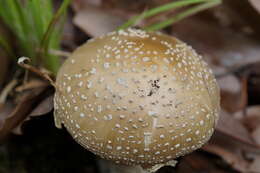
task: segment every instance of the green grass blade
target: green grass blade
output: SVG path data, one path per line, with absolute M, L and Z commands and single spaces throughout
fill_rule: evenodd
M 20 38 L 22 38 L 24 34 L 23 34 L 24 32 L 22 20 L 20 19 L 21 13 L 20 15 L 21 10 L 17 9 L 21 6 L 17 5 L 17 4 L 16 0 L 1 0 L 0 3 L 1 3 L 0 8 L 0 13 L 1 17 L 7 26 Z
M 37 38 L 40 42 L 42 38 L 46 29 L 47 29 L 48 25 L 51 20 L 53 16 L 53 8 L 50 0 L 31 0 L 29 1 L 28 2 L 28 9 L 30 17 L 33 22 L 32 24 L 33 26 L 31 27 L 35 27 L 35 30 L 37 34 Z
M 201 5 L 196 6 L 189 9 L 171 18 L 159 23 L 155 24 L 149 26 L 144 28 L 145 30 L 150 31 L 155 31 L 166 27 L 172 25 L 172 24 L 177 22 L 183 19 L 193 15 L 201 11 L 211 8 L 220 4 L 221 2 L 221 0 L 212 0 L 208 2 Z
M 12 51 L 12 48 L 8 45 L 10 45 L 6 39 L 4 38 L 5 37 L 0 35 L 0 47 L 2 47 L 10 57 L 14 58 L 15 56 Z
M 174 9 L 180 8 L 183 7 L 190 5 L 200 3 L 207 2 L 210 0 L 183 0 L 179 1 L 175 1 L 158 7 L 145 11 L 140 15 L 132 17 L 131 19 L 124 24 L 120 26 L 120 27 L 116 30 L 125 29 L 129 27 L 134 25 L 139 22 L 139 21 L 149 17 L 151 17 L 160 13 Z
M 0 17 L 4 23 L 8 28 L 13 33 L 16 38 L 18 47 L 19 50 L 13 51 L 10 44 L 5 41 L 4 37 L 0 38 L 0 46 L 4 47 L 5 50 L 9 52 L 15 52 L 17 57 L 22 56 L 27 56 L 31 58 L 34 65 L 44 65 L 46 68 L 55 73 L 58 69 L 59 65 L 59 57 L 48 54 L 50 49 L 59 49 L 61 38 L 61 27 L 56 25 L 56 24 L 60 22 L 59 20 L 66 10 L 71 0 L 64 0 L 61 6 L 58 11 L 54 14 L 53 4 L 53 0 L 0 0 Z
M 7 0 L 9 1 L 4 0 L 0 0 L 1 3 L 0 8 L 0 16 L 3 21 L 16 37 L 16 39 L 18 42 L 19 46 L 26 55 L 32 57 L 33 53 L 33 47 L 30 46 L 34 44 L 32 44 L 28 41 L 31 36 L 30 31 L 28 27 L 28 22 L 26 19 L 25 13 L 24 12 L 26 11 L 25 7 L 20 1 L 14 0 Z
M 46 62 L 46 66 L 53 72 L 56 73 L 58 70 L 60 64 L 58 58 L 54 58 L 53 56 L 46 56 L 48 55 L 48 51 L 50 47 L 50 42 L 53 42 L 54 44 L 54 41 L 51 41 L 51 39 L 53 35 L 55 28 L 56 25 L 61 17 L 65 12 L 69 5 L 71 1 L 72 0 L 64 0 L 62 4 L 58 10 L 53 17 L 50 23 L 49 24 L 47 29 L 41 41 L 40 48 L 40 50 L 44 52 L 43 56 L 44 54 L 48 59 L 44 62 Z
M 17 25 L 21 26 L 20 36 L 22 40 L 25 40 L 29 30 L 28 29 L 28 24 L 25 17 L 24 8 L 21 3 L 20 3 L 16 0 L 12 0 L 9 2 L 13 1 L 12 5 L 16 6 L 14 7 L 17 12 L 18 13 L 14 13 L 15 15 L 15 21 L 19 24 Z

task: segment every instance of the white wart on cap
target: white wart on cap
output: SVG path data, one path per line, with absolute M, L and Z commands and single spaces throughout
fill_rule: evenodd
M 219 104 L 219 89 L 211 70 L 198 54 L 189 46 L 175 38 L 166 35 L 134 29 L 127 29 L 105 35 L 91 40 L 76 50 L 66 61 L 61 68 L 57 76 L 57 91 L 55 95 L 55 117 L 57 128 L 63 124 L 76 141 L 87 149 L 104 158 L 127 165 L 140 165 L 144 167 L 160 164 L 164 164 L 178 157 L 191 152 L 200 147 L 208 141 L 214 130 L 214 126 L 218 118 Z

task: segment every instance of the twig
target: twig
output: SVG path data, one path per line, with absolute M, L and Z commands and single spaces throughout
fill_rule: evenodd
M 51 78 L 46 72 L 41 71 L 35 67 L 28 64 L 30 62 L 30 58 L 26 57 L 22 57 L 18 59 L 18 65 L 19 65 L 24 68 L 40 76 L 50 82 L 50 84 L 56 88 L 56 84 L 55 83 Z
M 17 85 L 18 81 L 15 79 L 12 80 L 12 81 L 7 84 L 0 94 L 0 104 L 4 104 L 8 95 L 13 88 Z

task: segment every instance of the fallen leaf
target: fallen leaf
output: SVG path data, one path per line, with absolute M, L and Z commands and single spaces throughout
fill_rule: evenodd
M 184 160 L 188 162 L 189 164 L 193 169 L 194 170 L 200 171 L 204 170 L 208 170 L 212 169 L 213 165 L 209 163 L 210 161 L 204 157 L 199 154 L 199 152 L 196 152 L 189 155 L 185 157 L 184 155 Z
M 2 118 L 0 121 L 0 140 L 2 141 L 9 133 L 23 122 L 28 116 L 31 111 L 32 111 L 33 107 L 37 105 L 37 104 L 45 94 L 44 93 L 47 87 L 42 87 L 44 88 L 38 88 L 25 93 L 23 95 L 20 102 L 13 108 L 11 112 L 7 113 L 5 113 L 1 116 Z
M 249 0 L 249 1 L 254 8 L 260 13 L 260 1 L 258 0 Z
M 97 37 L 103 34 L 113 31 L 119 26 L 123 24 L 126 20 L 126 19 L 112 13 L 112 12 L 102 8 L 88 4 L 83 5 L 79 7 L 74 2 L 75 16 L 73 20 L 74 24 L 77 26 L 89 35 L 93 37 Z
M 226 1 L 222 1 L 224 5 L 228 7 L 235 12 L 236 16 L 236 18 L 238 18 L 244 21 L 248 26 L 245 27 L 250 28 L 249 30 L 252 30 L 253 32 L 254 37 L 260 38 L 260 35 L 258 31 L 260 30 L 260 26 L 259 19 L 260 15 L 259 10 L 259 1 L 257 0 L 247 0 L 243 1 L 225 0 Z M 236 27 L 236 25 L 233 26 Z
M 252 136 L 255 142 L 259 145 L 260 145 L 260 123 L 259 126 L 252 132 Z
M 259 41 L 257 41 L 251 37 L 240 32 L 231 29 L 227 27 L 224 27 L 212 19 L 205 19 L 200 16 L 194 16 L 179 22 L 172 26 L 172 34 L 184 41 L 195 48 L 199 53 L 203 55 L 205 60 L 211 65 L 216 65 L 224 67 L 230 70 L 241 66 L 247 64 L 251 64 L 259 61 L 260 47 Z M 190 32 L 190 28 L 192 28 L 192 32 Z
M 232 173 L 234 172 L 230 170 L 232 169 L 221 169 L 221 166 L 219 166 L 219 160 L 216 160 L 216 157 L 213 157 L 210 155 L 204 153 L 206 152 L 196 151 L 183 157 L 178 164 L 177 167 L 176 172 L 175 170 L 172 172 L 181 173 L 204 173 L 202 172 L 209 173 Z M 218 165 L 216 164 L 218 161 Z
M 217 82 L 220 88 L 221 94 L 221 107 L 225 110 L 232 113 L 235 112 L 240 109 L 242 100 L 241 95 L 241 84 L 239 80 L 236 76 L 232 74 L 229 74 L 222 77 L 217 77 Z M 227 73 L 227 70 L 223 68 L 219 67 L 217 68 L 213 68 L 214 73 L 217 74 L 222 74 Z
M 13 110 L 15 106 L 12 102 L 8 101 L 6 101 L 5 104 L 1 105 L 0 108 L 0 126 L 1 128 L 4 124 L 4 122 L 7 116 L 10 115 Z
M 222 110 L 220 114 L 220 118 L 216 128 L 216 130 L 209 142 L 202 149 L 206 151 L 217 155 L 222 158 L 228 163 L 235 169 L 241 172 L 246 172 L 251 164 L 245 158 L 243 154 L 260 154 L 260 146 L 253 139 L 249 132 L 238 119 L 236 119 L 230 114 Z
M 36 108 L 34 108 L 30 114 L 30 116 L 38 116 L 46 114 L 50 112 L 53 108 L 53 95 L 46 97 L 43 101 L 36 106 Z
M 17 79 L 12 79 L 14 80 L 9 81 L 9 83 L 7 83 L 1 91 L 0 94 L 0 108 L 6 101 L 8 96 L 12 91 L 14 89 L 18 82 Z
M 236 153 L 232 152 L 227 149 L 214 144 L 208 144 L 204 146 L 203 149 L 204 150 L 208 152 L 213 153 L 217 155 L 227 162 L 229 164 L 235 169 L 242 172 L 246 172 L 248 170 L 249 164 L 246 160 L 242 158 L 242 156 Z
M 257 146 L 253 140 L 250 134 L 240 121 L 239 121 L 226 112 L 222 110 L 220 114 L 220 116 L 216 129 L 217 131 L 230 137 L 233 139 L 246 144 L 258 147 L 260 147 L 260 146 Z
M 227 152 L 228 152 L 227 157 L 231 156 L 231 161 L 233 159 L 237 160 L 236 163 L 242 162 L 246 163 L 247 162 L 242 155 L 242 153 L 253 153 L 260 154 L 260 146 L 255 143 L 251 136 L 251 135 L 241 123 L 237 120 L 227 113 L 222 111 L 221 115 L 220 116 L 220 121 L 219 121 L 215 132 L 211 138 L 207 145 L 213 145 L 221 148 Z M 238 170 L 242 170 L 246 169 L 247 164 L 239 165 L 236 164 L 234 168 Z M 219 153 L 219 157 L 225 157 L 220 154 Z M 218 155 L 216 152 L 213 153 Z M 234 157 L 238 157 L 239 158 L 234 158 Z
M 246 115 L 245 116 L 243 111 L 236 112 L 234 115 L 234 117 L 242 122 L 248 130 L 249 131 L 251 132 L 255 130 L 260 124 L 260 107 L 259 105 L 256 105 L 252 106 L 248 106 L 245 111 L 246 113 Z
M 23 134 L 22 129 L 22 124 L 21 122 L 18 126 L 11 130 L 11 134 L 12 133 L 16 135 L 22 135 Z
M 49 85 L 49 83 L 43 80 L 37 79 L 31 79 L 31 80 L 15 88 L 15 89 L 17 92 L 21 92 L 25 90 L 30 90 L 32 89 L 45 87 Z
M 260 173 L 260 155 L 256 156 L 253 162 L 248 169 L 249 172 L 252 173 Z
M 242 93 L 247 93 L 247 94 L 249 98 L 249 104 L 260 104 L 260 100 L 256 99 L 260 97 L 260 56 L 259 54 L 259 60 L 254 63 L 248 63 L 250 64 L 245 63 L 245 64 L 232 69 L 227 73 L 225 74 L 232 73 L 230 74 L 234 74 L 239 78 L 240 78 L 242 86 Z

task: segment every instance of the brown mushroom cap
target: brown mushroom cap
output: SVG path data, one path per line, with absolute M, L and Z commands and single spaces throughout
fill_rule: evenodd
M 68 58 L 59 71 L 57 78 L 57 91 L 55 95 L 55 116 L 56 124 L 59 128 L 63 124 L 76 141 L 87 149 L 104 158 L 128 165 L 140 165 L 144 166 L 164 163 L 191 152 L 200 147 L 208 141 L 214 130 L 214 126 L 218 118 L 219 104 L 219 89 L 211 70 L 198 54 L 189 46 L 175 38 L 166 35 L 134 29 L 128 29 L 108 34 L 91 40 L 79 48 Z

